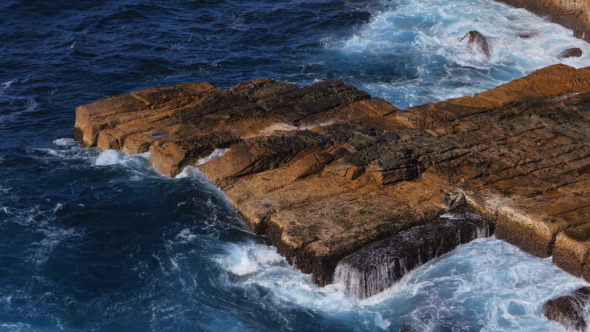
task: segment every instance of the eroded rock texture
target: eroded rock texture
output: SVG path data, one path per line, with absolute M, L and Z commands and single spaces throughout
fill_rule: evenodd
M 218 89 L 207 83 L 188 83 L 160 89 L 150 89 L 97 101 L 77 108 L 74 135 L 83 145 L 134 153 L 150 151 L 150 162 L 162 173 L 172 176 L 217 151 L 228 151 L 220 157 L 197 166 L 211 180 L 222 189 L 250 227 L 258 233 L 266 235 L 291 264 L 308 273 L 321 285 L 331 282 L 336 266 L 341 259 L 367 245 L 417 226 L 437 223 L 439 215 L 468 203 L 496 224 L 496 235 L 542 258 L 553 254 L 555 262 L 566 270 L 590 279 L 590 219 L 590 70 L 557 65 L 537 71 L 526 77 L 477 95 L 423 105 L 402 112 L 386 102 L 338 81 L 325 82 L 302 88 L 289 84 L 262 79 L 240 84 L 228 90 Z
M 547 302 L 542 309 L 544 315 L 549 319 L 558 322 L 566 327 L 570 331 L 587 331 L 588 325 L 588 319 L 590 319 L 590 288 L 586 287 L 582 287 L 569 294 Z

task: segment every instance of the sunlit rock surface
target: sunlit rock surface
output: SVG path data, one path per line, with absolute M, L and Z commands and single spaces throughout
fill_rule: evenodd
M 158 89 L 150 89 L 101 100 L 77 108 L 74 135 L 83 145 L 134 153 L 151 152 L 150 161 L 159 172 L 173 177 L 186 166 L 195 166 L 226 193 L 229 199 L 253 230 L 267 237 L 292 264 L 312 276 L 319 285 L 330 283 L 337 265 L 342 258 L 370 244 L 417 226 L 436 224 L 439 216 L 453 209 L 468 205 L 494 224 L 497 236 L 541 257 L 553 255 L 555 263 L 570 272 L 590 280 L 590 269 L 586 263 L 590 247 L 590 116 L 590 68 L 576 69 L 562 65 L 555 65 L 537 71 L 525 77 L 480 94 L 414 107 L 403 112 L 386 102 L 339 81 L 329 81 L 302 88 L 290 84 L 263 79 L 242 83 L 228 90 L 216 88 L 207 83 L 189 83 Z

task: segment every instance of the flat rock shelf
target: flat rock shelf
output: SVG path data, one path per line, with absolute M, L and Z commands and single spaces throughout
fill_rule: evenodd
M 332 283 L 338 262 L 356 252 L 372 259 L 370 248 L 383 252 L 404 252 L 391 237 L 420 233 L 442 235 L 432 241 L 421 239 L 429 251 L 419 250 L 420 263 L 450 250 L 457 245 L 494 231 L 496 236 L 540 257 L 553 256 L 554 263 L 570 273 L 590 279 L 590 68 L 577 69 L 563 65 L 554 65 L 472 97 L 464 97 L 400 110 L 389 103 L 339 81 L 329 81 L 303 87 L 267 79 L 248 81 L 225 91 L 206 83 L 188 83 L 162 88 L 149 89 L 100 100 L 77 108 L 74 136 L 83 146 L 132 153 L 150 152 L 150 163 L 163 174 L 174 177 L 186 166 L 196 167 L 222 190 L 254 231 L 267 237 L 294 267 L 312 275 L 318 286 Z M 465 212 L 468 208 L 480 215 L 467 223 L 441 221 L 440 216 L 455 210 Z M 388 285 L 379 284 L 376 289 L 357 291 L 356 296 L 366 297 Z M 351 257 L 343 262 L 359 267 L 369 259 Z M 396 282 L 399 260 L 392 265 L 391 283 Z

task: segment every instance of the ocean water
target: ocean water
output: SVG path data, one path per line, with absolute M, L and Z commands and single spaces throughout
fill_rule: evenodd
M 559 331 L 561 327 L 541 317 L 541 304 L 587 283 L 556 268 L 549 259 L 538 259 L 492 237 L 475 241 L 417 269 L 390 290 L 360 302 L 345 294 L 340 284 L 318 289 L 307 276 L 289 266 L 264 239 L 250 232 L 219 190 L 190 167 L 174 180 L 162 177 L 148 165 L 146 155 L 132 156 L 81 148 L 71 139 L 75 107 L 106 96 L 189 81 L 207 81 L 224 88 L 252 78 L 268 77 L 304 85 L 327 79 L 341 79 L 403 108 L 423 103 L 479 92 L 557 62 L 556 55 L 567 47 L 579 47 L 589 55 L 590 45 L 572 37 L 572 32 L 525 12 L 488 0 L 294 1 L 122 0 L 70 1 L 7 0 L 0 2 L 0 331 L 398 331 L 406 325 L 420 331 Z M 490 37 L 491 55 L 489 59 L 459 41 L 463 35 L 473 28 Z M 590 65 L 590 57 L 563 61 L 577 67 Z

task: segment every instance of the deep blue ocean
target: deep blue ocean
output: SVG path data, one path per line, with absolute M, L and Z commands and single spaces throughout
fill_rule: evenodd
M 345 294 L 339 284 L 318 289 L 307 276 L 289 266 L 264 239 L 251 233 L 220 191 L 196 172 L 187 171 L 178 179 L 161 177 L 148 165 L 146 155 L 132 156 L 81 148 L 71 140 L 76 106 L 109 96 L 190 81 L 208 81 L 225 89 L 246 80 L 268 77 L 304 85 L 327 79 L 341 79 L 402 108 L 483 91 L 553 63 L 561 49 L 578 46 L 590 55 L 590 45 L 571 37 L 571 32 L 526 12 L 487 0 L 300 0 L 163 0 L 159 1 L 137 0 L 4 0 L 0 2 L 0 331 L 397 331 L 406 326 L 422 331 L 555 331 L 562 328 L 541 316 L 541 304 L 587 283 L 556 268 L 549 259 L 536 258 L 492 237 L 473 242 L 416 270 L 391 289 L 361 302 Z M 489 59 L 459 41 L 466 32 L 475 29 L 490 37 L 492 55 Z M 589 56 L 564 61 L 577 67 L 590 65 Z M 517 34 L 531 34 L 523 40 Z

